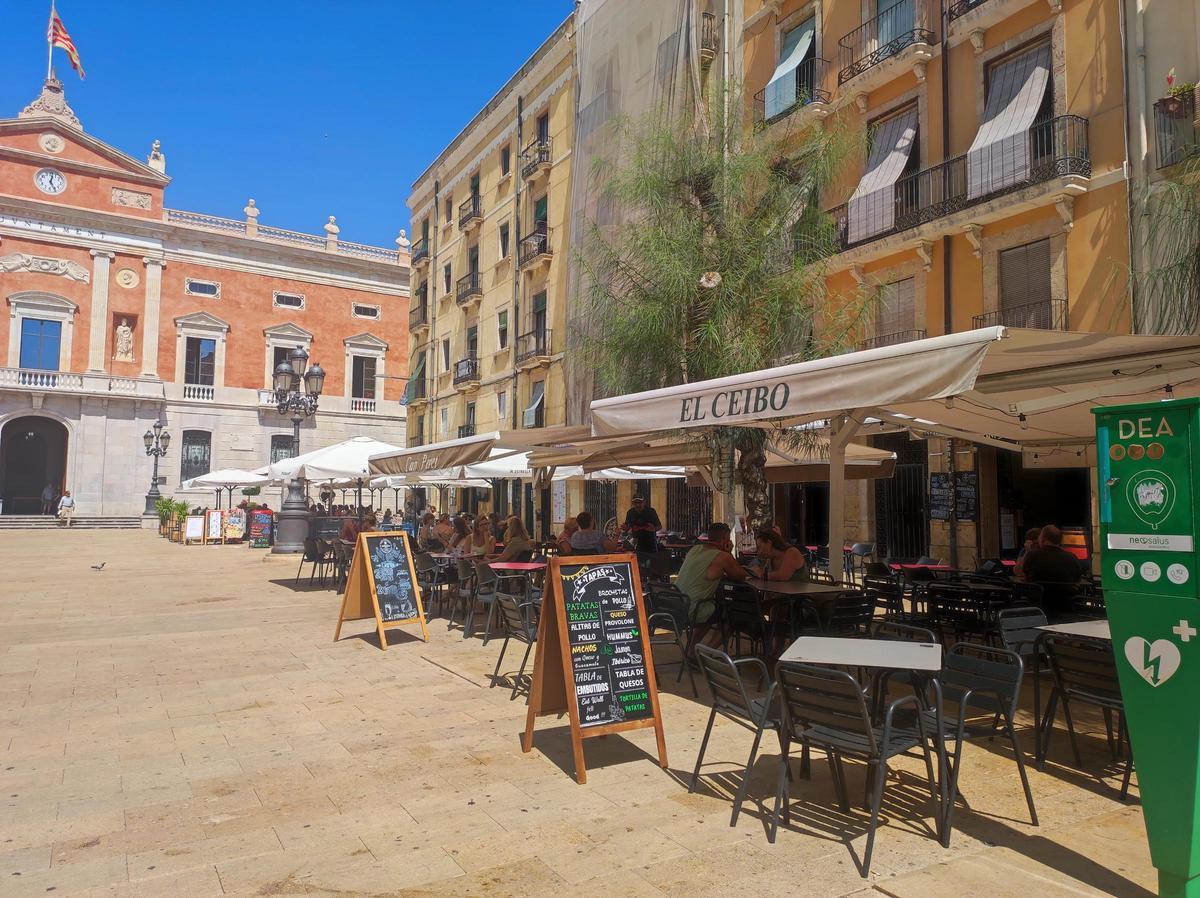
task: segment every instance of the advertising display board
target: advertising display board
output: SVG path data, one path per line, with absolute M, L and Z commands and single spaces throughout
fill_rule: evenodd
M 339 640 L 343 621 L 374 618 L 382 649 L 387 650 L 386 629 L 407 624 L 419 624 L 423 639 L 428 642 L 428 634 L 418 582 L 413 564 L 408 535 L 402 532 L 374 532 L 359 534 L 346 584 L 344 596 L 335 633 L 335 641 Z

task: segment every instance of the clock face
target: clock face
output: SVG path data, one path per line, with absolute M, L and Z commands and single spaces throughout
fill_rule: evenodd
M 60 194 L 66 189 L 66 177 L 56 169 L 40 169 L 35 175 L 35 186 L 44 193 L 54 195 Z

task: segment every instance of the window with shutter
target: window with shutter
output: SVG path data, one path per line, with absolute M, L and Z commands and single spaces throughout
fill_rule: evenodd
M 1051 292 L 1051 252 L 1050 241 L 1046 239 L 999 252 L 1000 323 L 1007 326 L 1045 329 L 1058 327 Z
M 880 303 L 878 308 L 876 337 L 878 345 L 887 345 L 883 338 L 894 336 L 899 338 L 903 334 L 910 334 L 915 328 L 915 278 L 908 278 L 884 286 L 881 292 Z

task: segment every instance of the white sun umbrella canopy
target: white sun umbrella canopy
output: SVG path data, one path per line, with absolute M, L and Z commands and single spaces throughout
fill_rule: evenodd
M 367 480 L 374 476 L 369 469 L 369 460 L 372 455 L 397 451 L 399 447 L 364 436 L 359 436 L 351 439 L 271 464 L 267 469 L 268 478 L 275 481 L 284 481 L 299 477 L 309 481 L 332 480 Z
M 223 469 L 198 476 L 182 483 L 181 489 L 227 489 L 263 485 L 270 481 L 269 477 L 259 473 L 237 469 Z

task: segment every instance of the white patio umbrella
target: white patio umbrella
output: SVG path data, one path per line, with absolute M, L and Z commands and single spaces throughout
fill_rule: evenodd
M 270 479 L 265 475 L 249 471 L 237 469 L 223 469 L 198 476 L 182 483 L 181 489 L 196 489 L 209 488 L 217 491 L 218 509 L 220 505 L 220 490 L 224 489 L 229 491 L 230 505 L 232 490 L 239 487 L 256 486 L 268 483 Z
M 375 454 L 398 451 L 399 447 L 379 441 L 367 436 L 360 436 L 271 464 L 266 469 L 267 476 L 273 481 L 284 482 L 294 479 L 313 481 L 354 481 L 357 490 L 356 503 L 361 510 L 361 493 L 363 484 L 372 477 L 369 467 L 369 458 Z

